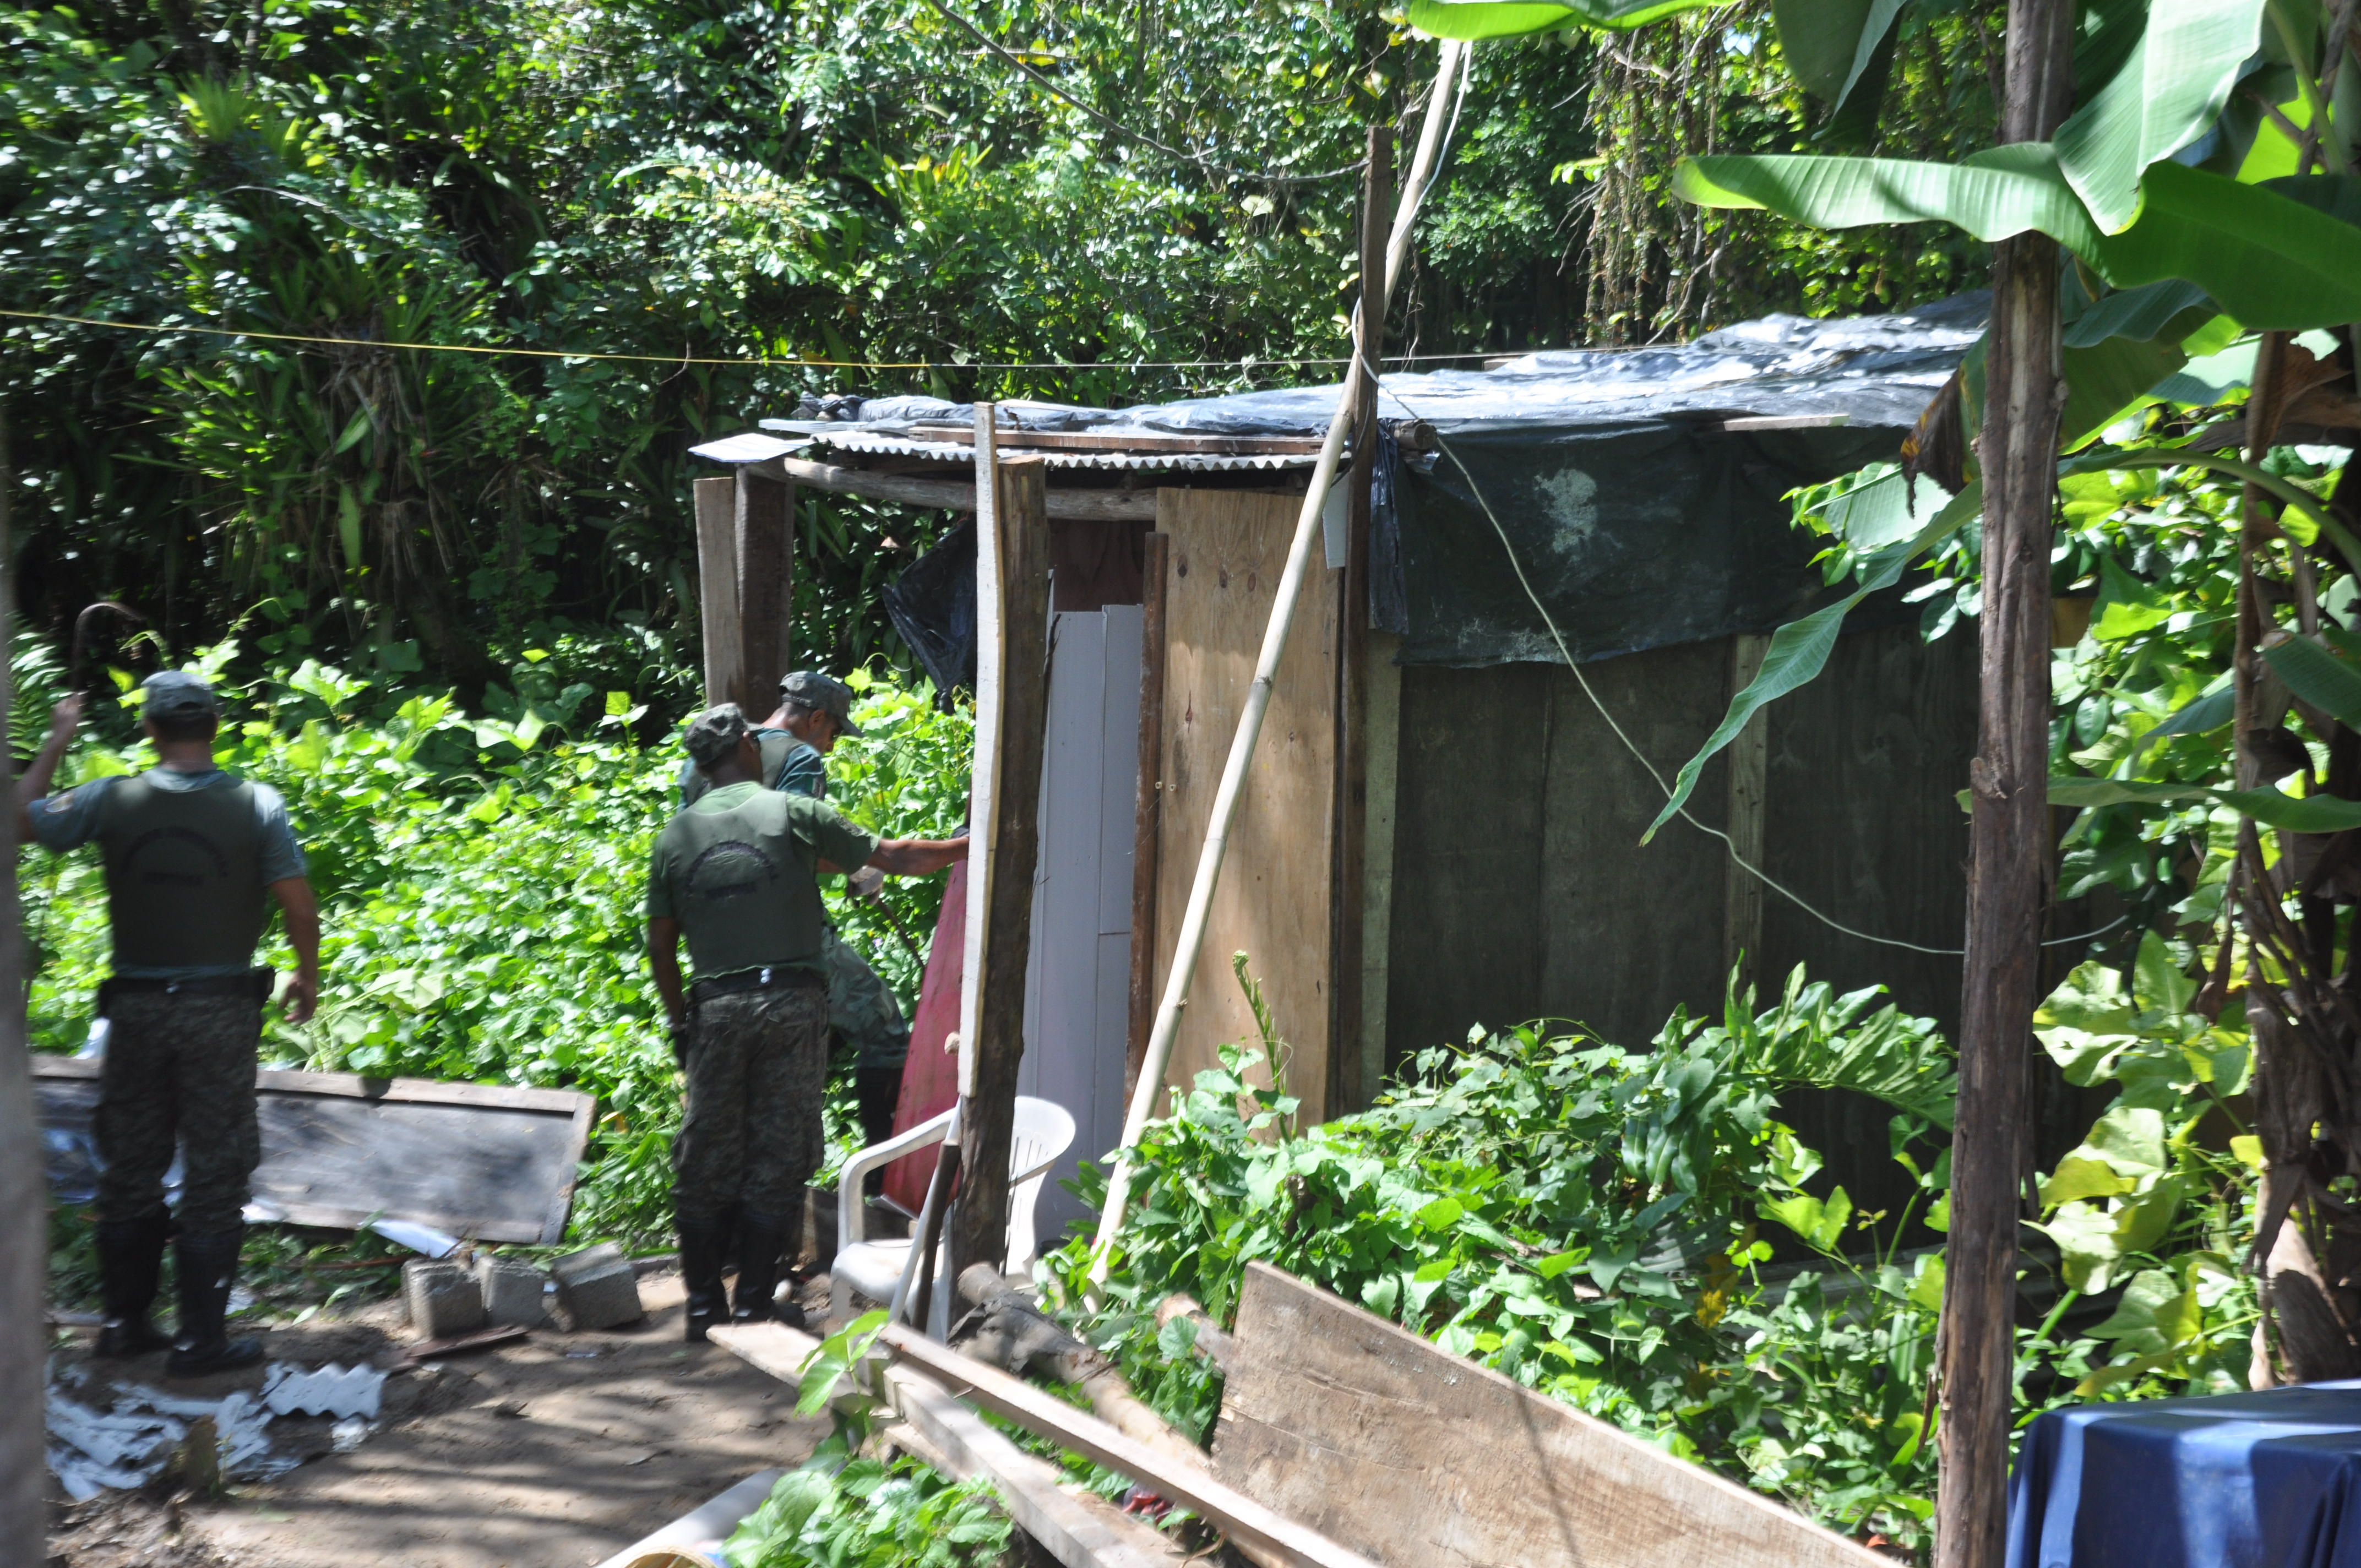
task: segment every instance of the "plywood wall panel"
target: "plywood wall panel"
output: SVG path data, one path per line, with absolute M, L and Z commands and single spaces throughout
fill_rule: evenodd
M 1302 1099 L 1306 1123 L 1323 1118 L 1331 997 L 1331 913 L 1334 798 L 1334 663 L 1337 654 L 1337 598 L 1316 568 L 1302 595 L 1237 816 L 1166 1080 L 1182 1086 L 1216 1062 L 1221 1044 L 1255 1038 L 1253 1017 L 1231 971 L 1232 954 L 1245 950 L 1291 1051 L 1288 1088 Z M 1212 803 L 1239 719 L 1301 503 L 1301 497 L 1247 492 L 1163 489 L 1158 492 L 1158 529 L 1172 536 L 1168 582 L 1163 799 L 1159 830 L 1156 987 L 1161 995 L 1210 819 Z

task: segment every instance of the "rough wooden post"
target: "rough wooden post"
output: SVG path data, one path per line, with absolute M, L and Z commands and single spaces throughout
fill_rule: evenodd
M 2062 402 L 2058 244 L 2029 233 L 1996 246 L 1985 409 L 1978 453 L 1984 488 L 1980 747 L 1970 769 L 1971 839 L 1958 1102 L 1941 1347 L 1940 1471 L 1935 1553 L 1936 1568 L 1999 1568 L 2004 1558 L 2023 1124 L 2025 1118 L 2048 843 L 2050 587 L 2058 426 Z M 2072 9 L 2061 0 L 2009 0 L 2002 142 L 2049 141 L 2070 96 Z
M 1767 715 L 1759 708 L 1730 747 L 1728 828 L 1732 853 L 1726 872 L 1724 975 L 1735 970 L 1741 989 L 1754 983 L 1761 971 L 1760 951 L 1763 937 L 1763 884 L 1738 861 L 1764 869 L 1767 776 Z M 1770 639 L 1763 634 L 1740 634 L 1732 639 L 1731 693 L 1742 691 L 1756 677 L 1766 656 Z
M 776 683 L 789 670 L 796 487 L 743 466 L 736 472 L 733 528 L 740 630 L 740 704 L 751 719 L 760 720 L 776 707 Z
M 743 690 L 742 644 L 740 627 L 736 540 L 737 479 L 729 476 L 696 479 L 694 486 L 697 553 L 699 607 L 706 702 L 709 706 L 740 700 Z
M 45 1435 L 43 1418 L 44 1314 L 49 1213 L 26 1037 L 18 902 L 13 875 L 0 891 L 0 1542 L 16 1541 L 27 1562 L 39 1560 L 44 1538 Z M 0 411 L 0 564 L 9 563 L 9 509 L 14 488 L 5 411 Z M 0 841 L 7 865 L 16 864 L 15 811 L 0 812 Z M 0 600 L 0 649 L 8 645 L 7 606 L 14 598 L 13 584 Z M 0 660 L 0 714 L 10 710 L 7 663 Z
M 1018 456 L 993 465 L 994 515 L 978 517 L 979 729 L 969 867 L 974 1004 L 962 1039 L 961 1130 L 963 1177 L 950 1234 L 950 1280 L 976 1263 L 1005 1267 L 1013 1105 L 1024 1044 L 1023 1030 L 1048 701 L 1049 535 L 1043 458 Z M 979 464 L 992 459 L 991 405 L 977 404 Z M 981 662 L 990 656 L 994 669 L 988 678 Z M 985 636 L 987 617 L 997 630 Z
M 1146 536 L 1143 568 L 1142 667 L 1140 685 L 1129 984 L 1129 1010 L 1126 1048 L 1125 1096 L 1129 1099 L 1146 1052 L 1156 1004 L 1154 980 L 1164 744 L 1165 622 L 1170 535 L 1153 531 Z
M 1346 380 L 1356 409 L 1352 468 L 1347 477 L 1347 559 L 1335 586 L 1340 600 L 1335 716 L 1337 729 L 1332 917 L 1327 1106 L 1333 1115 L 1367 1105 L 1376 1085 L 1363 1081 L 1363 988 L 1367 742 L 1367 671 L 1370 540 L 1378 412 L 1377 369 L 1383 351 L 1386 252 L 1391 178 L 1391 127 L 1378 124 L 1368 127 L 1359 247 L 1363 290 L 1355 324 L 1355 367 Z

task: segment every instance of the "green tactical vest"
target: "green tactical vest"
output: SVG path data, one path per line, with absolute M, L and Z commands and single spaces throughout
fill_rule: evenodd
M 695 978 L 707 979 L 764 966 L 819 969 L 825 921 L 818 886 L 797 852 L 791 827 L 791 797 L 765 788 L 737 807 L 723 811 L 683 810 L 664 833 L 673 881 L 674 905 L 686 939 Z
M 96 837 L 104 855 L 115 969 L 228 967 L 250 963 L 264 924 L 260 829 L 252 784 L 243 780 L 192 791 L 170 791 L 136 776 L 114 784 L 104 799 Z

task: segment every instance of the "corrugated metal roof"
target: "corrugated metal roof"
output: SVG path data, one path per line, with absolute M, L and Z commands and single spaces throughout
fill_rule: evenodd
M 1317 453 L 1214 454 L 1165 451 L 1070 450 L 1011 444 L 1003 454 L 1042 457 L 1049 467 L 1062 469 L 1204 472 L 1276 470 L 1312 467 Z M 823 431 L 798 427 L 817 446 L 873 455 L 914 457 L 950 464 L 973 465 L 973 444 L 914 437 L 892 428 L 851 425 Z

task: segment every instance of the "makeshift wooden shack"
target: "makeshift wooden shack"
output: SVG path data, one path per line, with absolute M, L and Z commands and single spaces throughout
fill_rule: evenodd
M 1952 1018 L 1960 983 L 1959 944 L 1967 826 L 1956 800 L 1976 738 L 1973 638 L 1921 639 L 1916 605 L 1864 606 L 1819 682 L 1772 707 L 1704 774 L 1690 810 L 1827 920 L 1741 871 L 1718 838 L 1679 821 L 1640 843 L 1664 795 L 1614 729 L 1667 781 L 1716 725 L 1776 628 L 1824 591 L 1783 495 L 1894 453 L 1982 323 L 1980 297 L 1909 315 L 1825 322 L 1771 317 L 1672 348 L 1529 355 L 1480 370 L 1386 377 L 1365 533 L 1332 496 L 1326 568 L 1306 590 L 1253 767 L 1167 1081 L 1183 1085 L 1256 1026 L 1230 965 L 1242 951 L 1286 1047 L 1279 1066 L 1310 1122 L 1363 1104 L 1410 1052 L 1538 1015 L 1580 1020 L 1608 1040 L 1643 1047 L 1675 1006 L 1717 1013 L 1733 964 L 1772 988 L 1797 963 L 1843 989 L 1883 982 L 1907 1009 Z M 1003 404 L 1000 449 L 1045 458 L 1052 544 L 1050 689 L 1022 1091 L 1060 1101 L 1082 1126 L 1073 1158 L 1101 1157 L 1120 1137 L 1127 1064 L 1137 1064 L 1315 451 L 1338 391 L 1331 386 L 1116 411 Z M 864 401 L 855 420 L 783 420 L 696 449 L 736 473 L 697 482 L 708 687 L 760 711 L 784 668 L 789 532 L 798 486 L 959 513 L 974 510 L 972 411 L 905 397 Z M 897 626 L 941 685 L 967 684 L 973 634 L 973 536 L 955 531 L 888 594 Z M 1835 1097 L 1790 1110 L 1821 1148 L 1884 1150 L 1883 1113 Z M 1080 1209 L 1054 1188 L 1040 1213 L 1056 1234 Z M 1838 1173 L 1871 1202 L 1890 1179 L 1867 1168 Z

